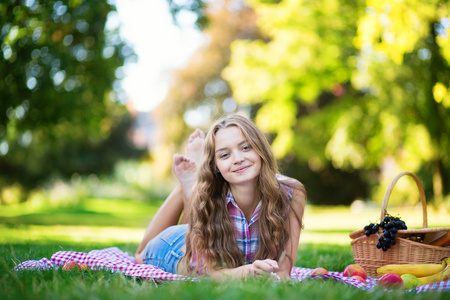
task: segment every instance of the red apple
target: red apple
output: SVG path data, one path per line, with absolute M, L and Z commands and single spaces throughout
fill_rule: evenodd
M 90 270 L 90 268 L 87 264 L 81 263 L 78 265 L 79 270 L 84 271 Z
M 367 284 L 367 281 L 363 278 L 361 276 L 355 275 L 350 278 L 352 278 L 365 284 Z
M 403 280 L 402 279 L 399 275 L 391 273 L 386 273 L 388 274 L 384 274 L 378 281 L 378 285 L 383 287 L 389 289 L 403 288 L 404 286 Z
M 317 267 L 319 268 L 314 269 L 311 274 L 312 276 L 317 275 L 327 275 L 328 273 L 329 272 L 325 269 L 321 267 Z
M 356 264 L 352 264 L 348 266 L 347 266 L 344 271 L 343 274 L 344 277 L 351 277 L 356 275 L 362 277 L 363 279 L 367 279 L 367 274 L 365 270 L 360 266 Z
M 81 271 L 89 270 L 90 268 L 87 264 L 81 263 L 79 263 L 73 260 L 69 260 L 71 261 L 66 262 L 63 267 L 62 269 L 66 271 L 70 271 L 75 269 L 75 268 Z
M 62 269 L 66 271 L 71 271 L 75 267 L 77 266 L 77 262 L 72 260 L 71 260 L 67 262 L 66 262 L 63 267 Z

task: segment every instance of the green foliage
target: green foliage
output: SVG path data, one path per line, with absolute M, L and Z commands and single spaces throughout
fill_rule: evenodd
M 381 200 L 382 196 L 393 177 L 404 169 L 419 174 L 429 201 L 439 207 L 450 194 L 450 84 L 449 78 L 450 46 L 449 1 L 389 0 L 376 1 L 332 0 L 307 1 L 287 0 L 251 0 L 241 1 L 210 1 L 210 9 L 203 9 L 210 22 L 206 32 L 211 42 L 199 51 L 189 66 L 182 70 L 169 95 L 160 110 L 171 147 L 184 141 L 190 130 L 182 118 L 195 111 L 194 118 L 200 116 L 210 120 L 228 111 L 221 109 L 228 99 L 238 102 L 234 110 L 249 114 L 261 129 L 273 139 L 272 145 L 285 174 L 305 182 L 314 203 L 349 203 L 359 197 Z M 221 95 L 207 95 L 208 87 L 216 80 L 226 80 L 227 90 Z M 418 202 L 411 194 L 411 189 L 398 187 L 403 193 L 391 200 L 395 203 Z M 232 23 L 240 26 L 231 26 L 229 21 L 236 15 L 241 17 Z M 199 1 L 186 1 L 197 8 Z M 227 17 L 217 19 L 218 11 Z
M 314 2 L 306 1 L 283 1 L 278 4 L 268 4 L 257 1 L 249 1 L 250 6 L 255 10 L 258 16 L 257 23 L 263 34 L 267 36 L 270 42 L 256 41 L 237 41 L 232 44 L 232 53 L 230 65 L 223 72 L 224 76 L 231 84 L 234 96 L 238 102 L 263 104 L 256 115 L 257 125 L 263 130 L 277 134 L 272 145 L 278 157 L 283 157 L 292 152 L 292 145 L 301 141 L 295 137 L 294 129 L 299 116 L 302 112 L 297 103 L 303 104 L 306 109 L 313 110 L 323 93 L 338 93 L 338 89 L 349 80 L 357 52 L 352 43 L 356 30 L 355 18 L 359 16 L 363 8 L 359 1 L 337 1 L 331 0 Z M 319 128 L 323 128 L 323 124 L 317 124 Z M 350 15 L 354 18 L 344 17 Z
M 96 0 L 90 1 L 74 0 L 66 2 L 58 1 L 11 1 L 0 3 L 0 47 L 0 96 L 0 186 L 18 183 L 27 191 L 53 177 L 59 176 L 66 177 L 76 172 L 83 174 L 109 172 L 117 158 L 125 156 L 136 157 L 141 154 L 133 149 L 126 140 L 126 133 L 133 121 L 113 90 L 113 84 L 119 90 L 117 70 L 123 65 L 125 60 L 133 57 L 133 51 L 123 43 L 116 29 L 105 28 L 108 15 L 116 9 L 104 1 Z
M 240 40 L 232 43 L 231 63 L 222 73 L 229 82 L 235 98 L 241 104 L 259 104 L 255 120 L 260 128 L 275 135 L 273 148 L 279 158 L 295 159 L 300 164 L 307 164 L 315 173 L 324 170 L 331 163 L 333 168 L 351 172 L 358 170 L 362 172 L 364 181 L 370 184 L 374 172 L 381 173 L 381 190 L 396 173 L 405 169 L 433 178 L 433 184 L 425 187 L 438 206 L 443 200 L 443 196 L 449 192 L 450 156 L 449 82 L 450 74 L 449 59 L 450 5 L 448 1 L 340 1 L 335 0 L 309 1 L 283 1 L 276 3 L 254 0 L 248 0 L 258 16 L 257 23 L 266 40 Z

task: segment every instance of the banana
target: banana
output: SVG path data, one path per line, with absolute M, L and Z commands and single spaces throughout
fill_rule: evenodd
M 442 259 L 442 265 L 445 265 L 445 268 L 440 272 L 436 273 L 436 274 L 424 277 L 419 277 L 418 279 L 424 284 L 428 284 L 437 283 L 435 282 L 450 280 L 450 258 L 446 258 Z
M 381 275 L 385 274 L 390 273 L 396 274 L 400 276 L 404 274 L 411 274 L 417 277 L 423 277 L 435 274 L 443 271 L 445 266 L 442 264 L 389 264 L 391 265 L 386 265 L 377 269 L 377 273 Z

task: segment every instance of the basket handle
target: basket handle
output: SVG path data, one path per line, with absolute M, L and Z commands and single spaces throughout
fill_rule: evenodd
M 394 187 L 397 182 L 402 176 L 407 175 L 411 176 L 414 180 L 416 184 L 419 191 L 420 198 L 422 205 L 423 219 L 423 223 L 422 228 L 426 228 L 428 227 L 427 222 L 427 210 L 425 194 L 421 183 L 419 179 L 414 173 L 408 171 L 404 171 L 400 173 L 392 180 L 392 181 L 388 187 L 384 196 L 382 206 L 380 220 L 381 222 L 384 218 L 389 198 Z

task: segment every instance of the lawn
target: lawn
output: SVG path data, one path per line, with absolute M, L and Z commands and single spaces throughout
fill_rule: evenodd
M 429 293 L 416 294 L 376 290 L 368 292 L 331 280 L 308 280 L 301 283 L 274 283 L 265 279 L 216 283 L 205 280 L 198 282 L 173 282 L 156 285 L 152 282 L 124 276 L 107 271 L 67 272 L 60 270 L 14 272 L 12 268 L 21 261 L 45 257 L 49 258 L 55 251 L 68 250 L 87 252 L 92 250 L 115 246 L 130 253 L 134 252 L 144 232 L 145 227 L 161 202 L 141 202 L 121 200 L 97 199 L 83 199 L 78 204 L 62 207 L 53 207 L 46 206 L 34 207 L 28 204 L 0 207 L 0 293 L 4 299 L 140 299 L 144 297 L 154 299 L 254 299 L 354 299 L 448 299 L 449 293 Z M 372 207 L 353 214 L 348 207 L 308 207 L 305 214 L 305 229 L 302 235 L 295 265 L 309 268 L 322 267 L 334 271 L 343 271 L 344 267 L 353 262 L 349 233 L 379 218 L 379 209 Z M 402 216 L 410 227 L 421 227 L 421 214 L 414 208 L 407 209 L 401 208 Z M 432 220 L 431 227 L 448 226 L 445 216 L 430 211 L 427 219 Z

